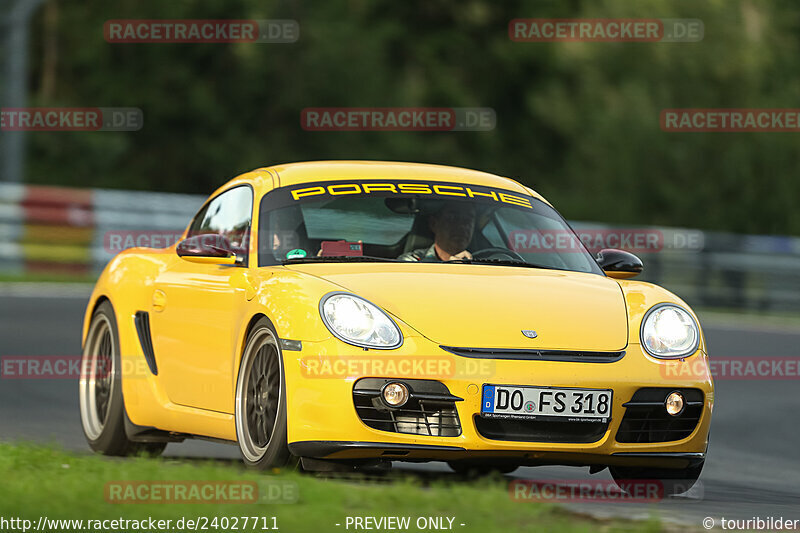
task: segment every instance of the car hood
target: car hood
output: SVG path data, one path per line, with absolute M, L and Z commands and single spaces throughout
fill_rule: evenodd
M 627 312 L 622 292 L 617 282 L 602 275 L 517 267 L 474 265 L 372 263 L 368 264 L 309 264 L 293 265 L 289 268 L 322 278 L 371 301 L 436 343 L 447 346 L 476 348 L 537 349 L 603 351 L 617 351 L 626 348 L 628 336 Z M 531 339 L 523 335 L 522 330 L 535 330 L 538 337 Z

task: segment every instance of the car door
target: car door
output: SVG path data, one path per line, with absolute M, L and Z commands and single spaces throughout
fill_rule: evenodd
M 253 189 L 246 184 L 229 189 L 208 201 L 196 216 L 189 229 L 189 235 L 220 235 L 226 237 L 237 251 L 237 265 L 204 264 L 188 261 L 176 255 L 165 270 L 155 279 L 151 319 L 151 327 L 160 380 L 164 385 L 170 400 L 179 405 L 227 413 L 233 413 L 234 393 L 232 361 L 237 342 L 246 295 L 244 280 L 248 262 L 253 204 Z

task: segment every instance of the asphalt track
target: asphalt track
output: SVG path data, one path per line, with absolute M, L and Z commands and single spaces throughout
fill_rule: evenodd
M 668 520 L 700 527 L 704 517 L 713 517 L 719 530 L 719 518 L 781 517 L 800 520 L 800 380 L 717 380 L 716 404 L 714 409 L 709 453 L 699 488 L 689 497 L 672 498 L 656 504 L 626 503 L 615 502 L 570 504 L 571 508 L 597 516 L 645 517 L 657 514 Z M 23 290 L 0 284 L 0 356 L 79 355 L 79 332 L 88 291 L 84 288 Z M 8 441 L 26 440 L 42 443 L 55 443 L 68 450 L 88 453 L 79 422 L 77 384 L 74 380 L 26 380 L 0 379 L 0 439 Z M 751 357 L 800 356 L 800 326 L 767 326 L 759 321 L 715 319 L 706 321 L 701 313 L 711 357 Z M 236 447 L 197 441 L 169 445 L 166 455 L 178 458 L 202 457 L 239 460 Z M 590 477 L 587 469 L 562 467 L 519 468 L 512 477 L 545 480 L 611 479 L 607 471 Z M 455 476 L 443 463 L 405 466 L 396 462 L 395 467 L 425 478 L 447 479 Z M 464 502 L 454 502 L 452 511 L 456 514 Z

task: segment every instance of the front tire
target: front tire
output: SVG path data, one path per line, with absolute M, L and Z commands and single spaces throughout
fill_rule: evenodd
M 113 308 L 109 301 L 105 301 L 96 308 L 91 320 L 82 356 L 80 381 L 79 385 L 81 422 L 85 437 L 92 450 L 110 456 L 123 456 L 144 453 L 151 455 L 159 455 L 164 449 L 167 443 L 137 443 L 129 440 L 125 432 L 121 364 L 118 329 Z
M 248 336 L 241 362 L 237 382 L 235 404 L 235 418 L 237 439 L 244 463 L 250 467 L 261 470 L 282 467 L 288 464 L 292 458 L 288 448 L 287 437 L 286 391 L 282 357 L 277 334 L 269 319 L 261 318 L 253 327 Z

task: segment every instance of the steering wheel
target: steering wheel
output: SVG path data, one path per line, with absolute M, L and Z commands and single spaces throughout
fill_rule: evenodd
M 526 262 L 524 258 L 518 253 L 512 250 L 498 247 L 491 247 L 476 251 L 472 255 L 473 258 L 478 259 L 488 259 L 511 260 L 517 260 L 521 262 Z

